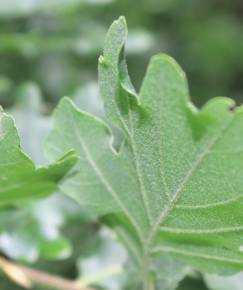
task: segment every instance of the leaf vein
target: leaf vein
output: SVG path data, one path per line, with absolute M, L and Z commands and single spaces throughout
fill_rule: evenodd
M 157 234 L 160 228 L 160 227 L 169 215 L 171 211 L 175 208 L 177 202 L 183 191 L 185 187 L 192 177 L 202 162 L 212 149 L 223 136 L 226 132 L 233 120 L 233 118 L 231 118 L 223 127 L 219 133 L 216 137 L 212 139 L 194 162 L 193 165 L 184 178 L 173 195 L 172 194 L 173 197 L 170 204 L 161 212 L 157 220 L 153 226 L 146 243 L 146 247 L 148 247 L 149 248 L 151 243 Z M 232 116 L 235 118 L 236 114 Z

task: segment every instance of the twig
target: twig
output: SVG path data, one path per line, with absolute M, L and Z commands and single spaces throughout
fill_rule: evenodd
M 11 280 L 27 289 L 31 289 L 34 284 L 36 284 L 48 286 L 58 290 L 95 290 L 87 287 L 81 287 L 76 281 L 72 281 L 67 279 L 41 271 L 33 269 L 29 267 L 24 266 L 13 263 L 2 257 L 0 257 L 0 267 Z

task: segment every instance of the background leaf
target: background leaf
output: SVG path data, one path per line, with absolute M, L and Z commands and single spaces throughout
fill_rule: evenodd
M 224 277 L 215 275 L 211 275 L 209 274 L 205 275 L 205 280 L 208 287 L 212 290 L 225 290 L 234 289 L 236 290 L 241 289 L 242 285 L 243 277 L 242 273 L 239 273 L 232 276 Z

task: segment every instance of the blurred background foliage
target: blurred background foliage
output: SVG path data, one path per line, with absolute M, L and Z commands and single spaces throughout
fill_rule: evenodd
M 186 72 L 189 82 L 191 97 L 199 107 L 212 97 L 220 95 L 232 97 L 240 104 L 243 99 L 243 36 L 243 0 L 227 1 L 223 0 L 101 0 L 0 0 L 0 104 L 14 116 L 20 133 L 22 145 L 27 153 L 40 165 L 46 162 L 42 149 L 42 143 L 51 126 L 50 113 L 61 97 L 65 95 L 70 96 L 80 108 L 102 117 L 103 113 L 97 85 L 97 60 L 102 51 L 105 35 L 111 22 L 121 15 L 125 15 L 129 26 L 129 36 L 127 46 L 128 67 L 135 86 L 138 90 L 151 55 L 161 52 L 167 53 L 176 59 Z M 51 198 L 22 206 L 16 210 L 10 208 L 0 212 L 0 249 L 3 254 L 10 258 L 65 277 L 76 278 L 80 276 L 104 289 L 110 290 L 127 289 L 135 289 L 129 282 L 129 275 L 124 276 L 123 267 L 127 263 L 134 281 L 136 276 L 132 271 L 132 266 L 125 251 L 112 234 L 100 224 L 96 217 L 79 208 L 73 201 L 58 193 Z M 243 281 L 242 276 L 219 283 L 216 278 L 206 277 L 204 283 L 200 275 L 192 275 L 183 281 L 178 289 L 207 289 L 205 283 L 212 289 L 238 289 Z M 0 279 L 1 289 L 20 289 L 2 275 Z M 96 279 L 92 273 L 101 271 L 102 280 Z M 115 269 L 114 275 L 108 274 Z

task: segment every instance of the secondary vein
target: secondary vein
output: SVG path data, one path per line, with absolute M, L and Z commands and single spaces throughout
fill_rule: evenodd
M 141 240 L 142 240 L 142 233 L 138 224 L 137 223 L 130 214 L 129 212 L 119 197 L 119 196 L 110 184 L 101 171 L 93 159 L 91 154 L 82 137 L 77 129 L 76 123 L 74 121 L 73 124 L 75 129 L 75 133 L 78 139 L 82 149 L 83 150 L 86 157 L 86 159 L 100 180 L 107 190 L 111 195 L 119 207 L 126 215 L 129 220 L 136 230 Z
M 234 115 L 231 119 L 222 129 L 218 135 L 209 142 L 205 149 L 201 152 L 191 168 L 187 173 L 175 192 L 172 196 L 173 196 L 171 201 L 166 208 L 162 211 L 157 220 L 154 224 L 146 242 L 146 247 L 149 248 L 164 221 L 166 220 L 170 213 L 175 207 L 177 202 L 185 187 L 192 177 L 202 162 L 212 149 L 222 137 L 230 126 L 233 120 Z

